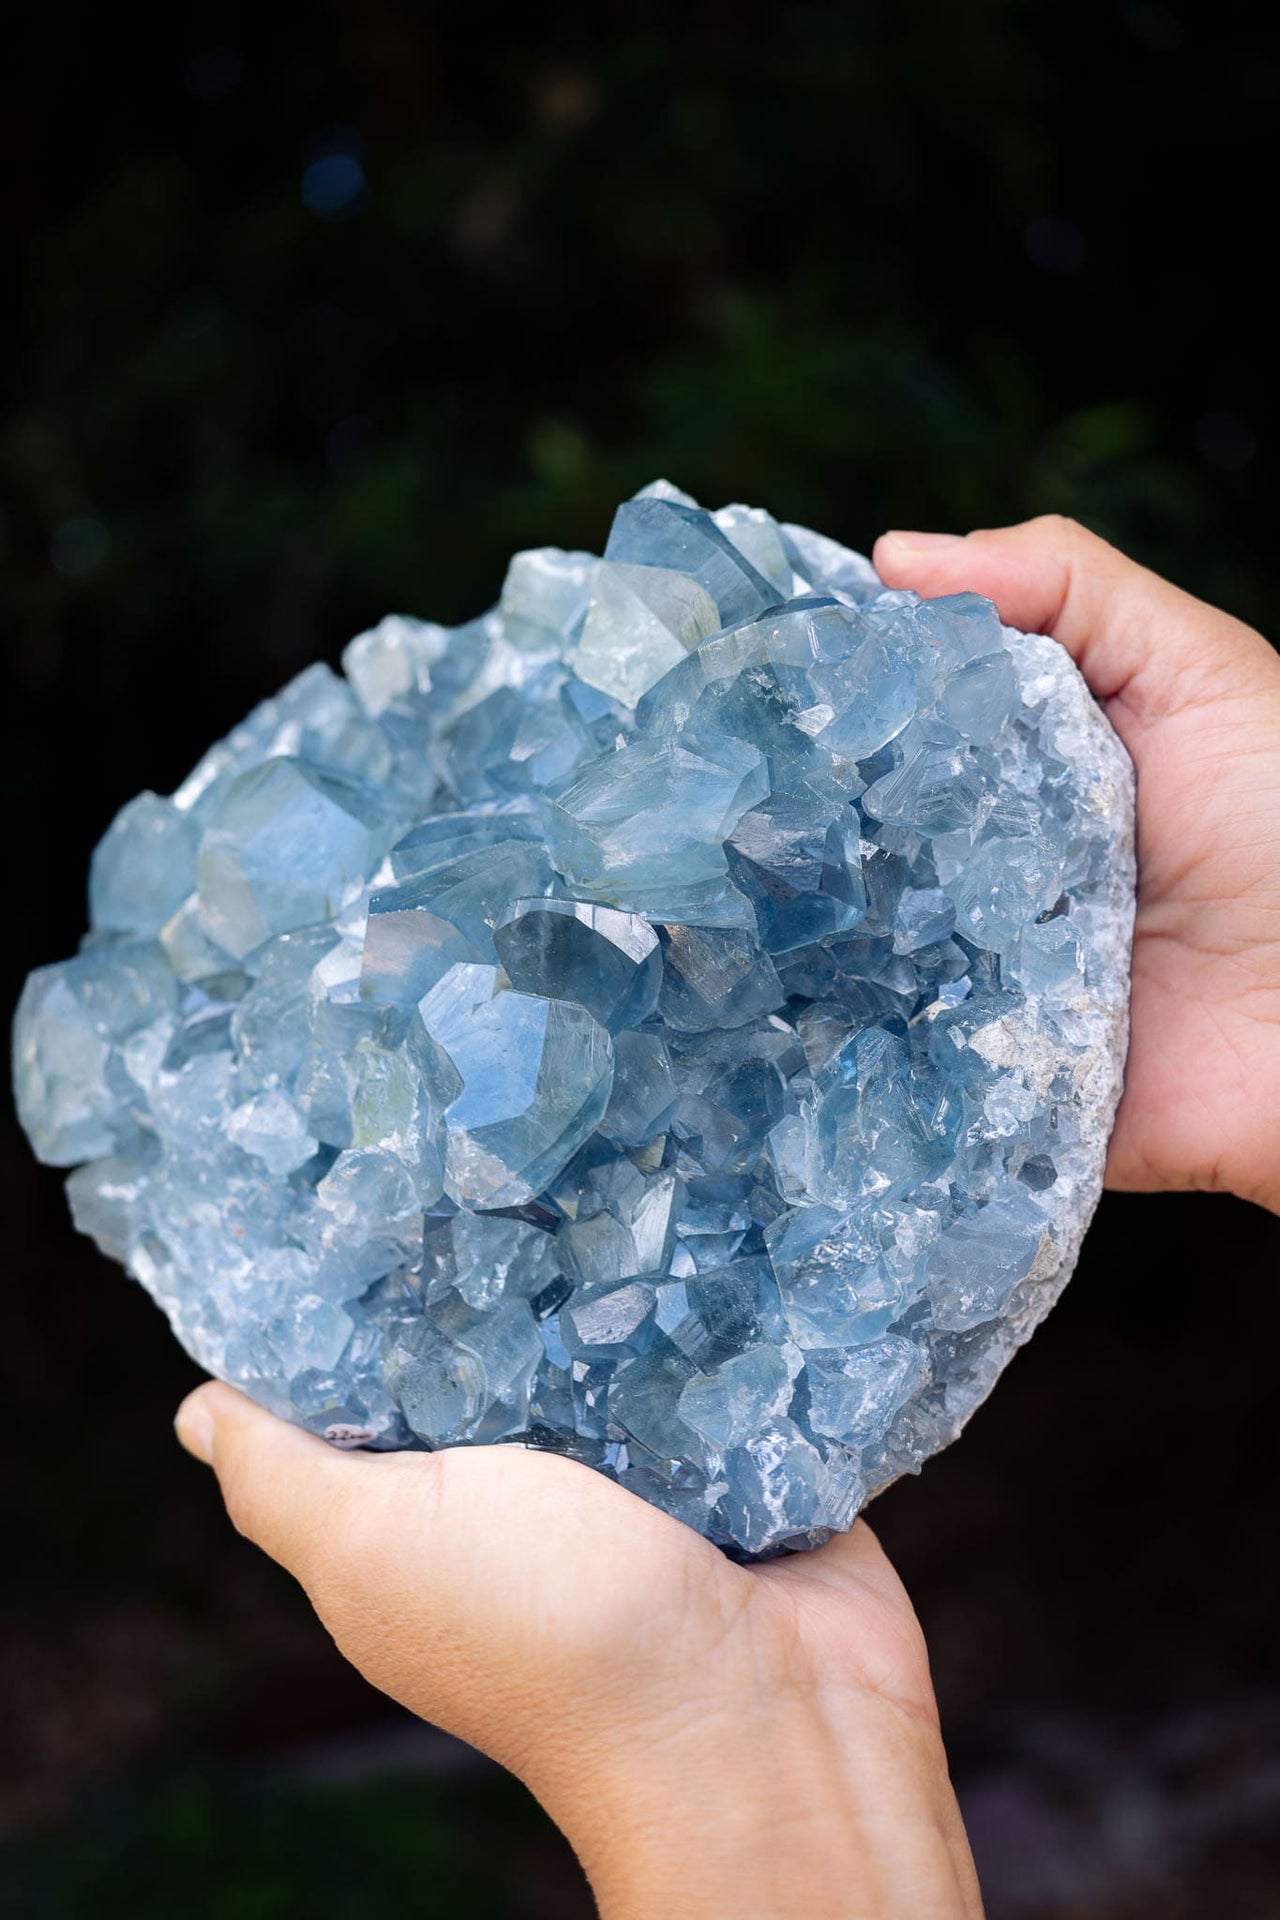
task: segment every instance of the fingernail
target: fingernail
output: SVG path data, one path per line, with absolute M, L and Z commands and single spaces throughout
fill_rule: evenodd
M 943 548 L 963 543 L 965 536 L 944 532 L 911 531 L 893 530 L 883 536 L 906 551 L 925 551 Z
M 201 1390 L 197 1390 L 182 1403 L 175 1418 L 175 1427 L 178 1439 L 185 1449 L 205 1464 L 210 1464 L 212 1460 L 214 1433 L 214 1422 Z

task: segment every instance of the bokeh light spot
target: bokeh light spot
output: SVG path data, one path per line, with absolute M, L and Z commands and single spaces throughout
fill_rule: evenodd
M 1057 274 L 1067 274 L 1077 271 L 1083 264 L 1086 253 L 1085 240 L 1080 230 L 1073 222 L 1054 216 L 1040 216 L 1029 224 L 1023 235 L 1023 247 L 1029 261 L 1039 269 Z
M 373 434 L 370 421 L 364 416 L 353 415 L 338 421 L 325 436 L 324 456 L 327 467 L 336 474 L 349 473 L 368 463 L 373 450 Z
M 55 528 L 49 543 L 50 559 L 56 571 L 65 578 L 78 579 L 89 575 L 105 560 L 110 548 L 110 536 L 102 523 L 91 517 L 79 516 L 66 519 Z
M 188 61 L 184 73 L 184 80 L 187 91 L 194 96 L 207 102 L 214 102 L 225 97 L 237 86 L 243 74 L 243 59 L 237 51 L 227 46 L 214 46 L 203 50 Z
M 331 153 L 313 161 L 306 167 L 302 177 L 301 196 L 305 205 L 321 217 L 339 217 L 358 210 L 357 205 L 366 188 L 366 175 L 358 159 L 350 153 Z
M 1138 0 L 1124 9 L 1124 18 L 1131 33 L 1140 45 L 1153 52 L 1172 52 L 1181 47 L 1185 37 L 1182 23 L 1171 9 L 1155 0 Z

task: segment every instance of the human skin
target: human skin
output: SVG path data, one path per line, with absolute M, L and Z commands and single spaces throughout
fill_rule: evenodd
M 606 1920 L 972 1920 L 982 1906 L 944 1754 L 923 1639 L 904 1589 L 864 1521 L 817 1552 L 748 1568 L 731 1563 L 689 1529 L 575 1462 L 514 1447 L 380 1455 L 339 1453 L 218 1384 L 191 1394 L 177 1416 L 182 1443 L 216 1470 L 234 1525 L 296 1575 L 344 1655 L 391 1698 L 487 1752 L 524 1780 L 575 1846 Z M 934 596 L 968 588 L 991 596 L 1009 625 L 1052 633 L 1073 655 L 1131 751 L 1139 772 L 1139 887 L 1130 1060 L 1106 1175 L 1114 1188 L 1225 1190 L 1280 1210 L 1280 660 L 1257 634 L 1147 572 L 1075 524 L 1053 518 L 967 536 L 891 533 L 878 542 L 874 559 L 886 583 Z

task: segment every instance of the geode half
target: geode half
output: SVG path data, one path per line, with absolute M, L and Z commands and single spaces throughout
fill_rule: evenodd
M 1123 1065 L 1134 893 L 1132 768 L 1063 648 L 1004 628 L 988 600 L 885 591 L 868 562 L 818 534 L 739 505 L 711 514 L 663 482 L 618 509 L 604 557 L 549 549 L 514 556 L 496 610 L 456 629 L 391 617 L 345 650 L 345 679 L 316 664 L 211 750 L 171 799 L 140 794 L 98 844 L 90 876 L 91 931 L 77 957 L 31 975 L 16 1015 L 15 1066 L 19 1113 L 40 1158 L 67 1167 L 75 1223 L 145 1285 L 203 1366 L 337 1444 L 392 1448 L 517 1441 L 573 1455 L 745 1557 L 815 1543 L 850 1524 L 869 1495 L 949 1442 L 1066 1283 L 1095 1203 Z

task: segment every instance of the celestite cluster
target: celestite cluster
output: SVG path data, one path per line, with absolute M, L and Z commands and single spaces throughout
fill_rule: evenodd
M 521 1440 L 581 1458 L 742 1556 L 811 1544 L 850 1524 L 868 1495 L 951 1440 L 1064 1284 L 1095 1201 L 1123 1062 L 1133 893 L 1131 768 L 1063 649 L 1004 629 L 987 600 L 885 592 L 867 561 L 816 534 L 739 505 L 711 514 L 662 482 L 618 509 L 604 558 L 551 549 L 515 555 L 495 611 L 455 629 L 392 617 L 347 647 L 344 679 L 314 665 L 211 750 L 170 800 L 145 792 L 123 809 L 94 853 L 90 931 L 77 957 L 31 975 L 16 1016 L 19 1113 L 41 1159 L 67 1167 L 74 1221 L 144 1284 L 202 1365 L 338 1444 L 391 1448 Z

